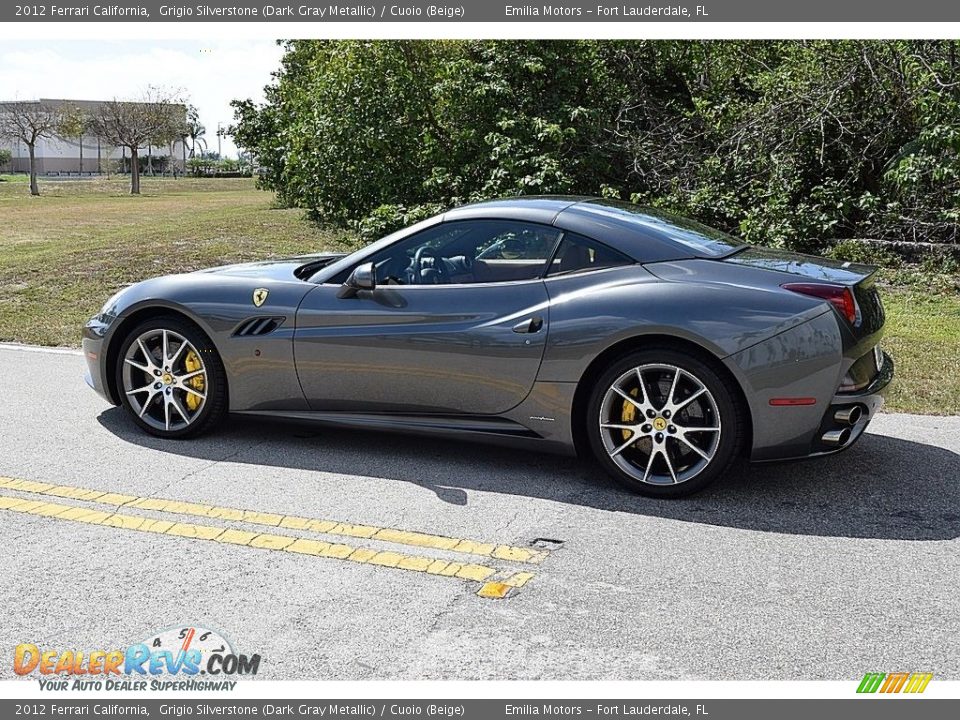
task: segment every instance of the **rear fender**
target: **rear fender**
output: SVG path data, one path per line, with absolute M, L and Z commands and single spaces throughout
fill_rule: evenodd
M 823 302 L 792 293 L 718 284 L 662 281 L 638 265 L 571 276 L 550 277 L 545 281 L 551 304 L 547 343 L 538 381 L 551 382 L 578 382 L 594 359 L 610 348 L 632 338 L 648 335 L 671 336 L 697 345 L 714 357 L 723 359 L 795 327 L 826 311 Z
M 828 408 L 842 377 L 843 360 L 840 330 L 834 312 L 826 311 L 817 317 L 726 358 L 723 363 L 740 381 L 749 406 L 753 423 L 753 440 L 750 460 L 766 460 L 807 455 L 824 413 Z M 804 398 L 812 404 L 792 405 L 770 405 L 774 398 Z

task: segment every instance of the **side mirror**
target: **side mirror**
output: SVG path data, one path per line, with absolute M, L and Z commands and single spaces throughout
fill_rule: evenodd
M 376 286 L 374 266 L 372 262 L 368 262 L 355 267 L 338 292 L 338 298 L 350 298 L 354 297 L 362 290 L 374 290 Z

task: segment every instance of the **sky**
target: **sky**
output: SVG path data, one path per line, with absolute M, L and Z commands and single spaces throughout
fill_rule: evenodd
M 135 101 L 150 85 L 179 91 L 198 109 L 201 121 L 206 126 L 208 149 L 217 150 L 216 128 L 233 122 L 230 100 L 251 98 L 259 102 L 263 100 L 263 87 L 271 82 L 271 73 L 279 68 L 282 50 L 273 40 L 211 39 L 200 41 L 113 41 L 101 40 L 79 41 L 4 41 L 0 48 L 0 100 L 29 100 L 43 97 L 88 100 L 118 99 Z M 236 157 L 237 150 L 229 137 L 221 139 L 223 156 Z

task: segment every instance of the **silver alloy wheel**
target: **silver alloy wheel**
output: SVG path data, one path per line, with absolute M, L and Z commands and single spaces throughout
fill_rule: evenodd
M 154 428 L 165 431 L 180 430 L 191 424 L 202 412 L 206 402 L 207 380 L 206 368 L 198 351 L 184 336 L 171 330 L 159 328 L 145 331 L 129 346 L 123 360 L 122 376 L 123 388 L 131 407 L 141 419 Z M 188 356 L 191 360 L 191 367 L 187 367 Z
M 601 405 L 599 422 L 603 445 L 613 462 L 628 475 L 642 482 L 655 485 L 676 484 L 690 480 L 707 468 L 717 452 L 721 435 L 720 415 L 713 395 L 701 380 L 688 371 L 673 365 L 661 364 L 645 364 L 623 373 L 606 392 Z

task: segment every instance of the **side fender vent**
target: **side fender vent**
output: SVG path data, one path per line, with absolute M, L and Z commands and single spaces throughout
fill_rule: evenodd
M 244 321 L 237 327 L 233 334 L 236 337 L 261 336 L 269 334 L 278 328 L 286 318 L 280 317 L 255 317 Z

